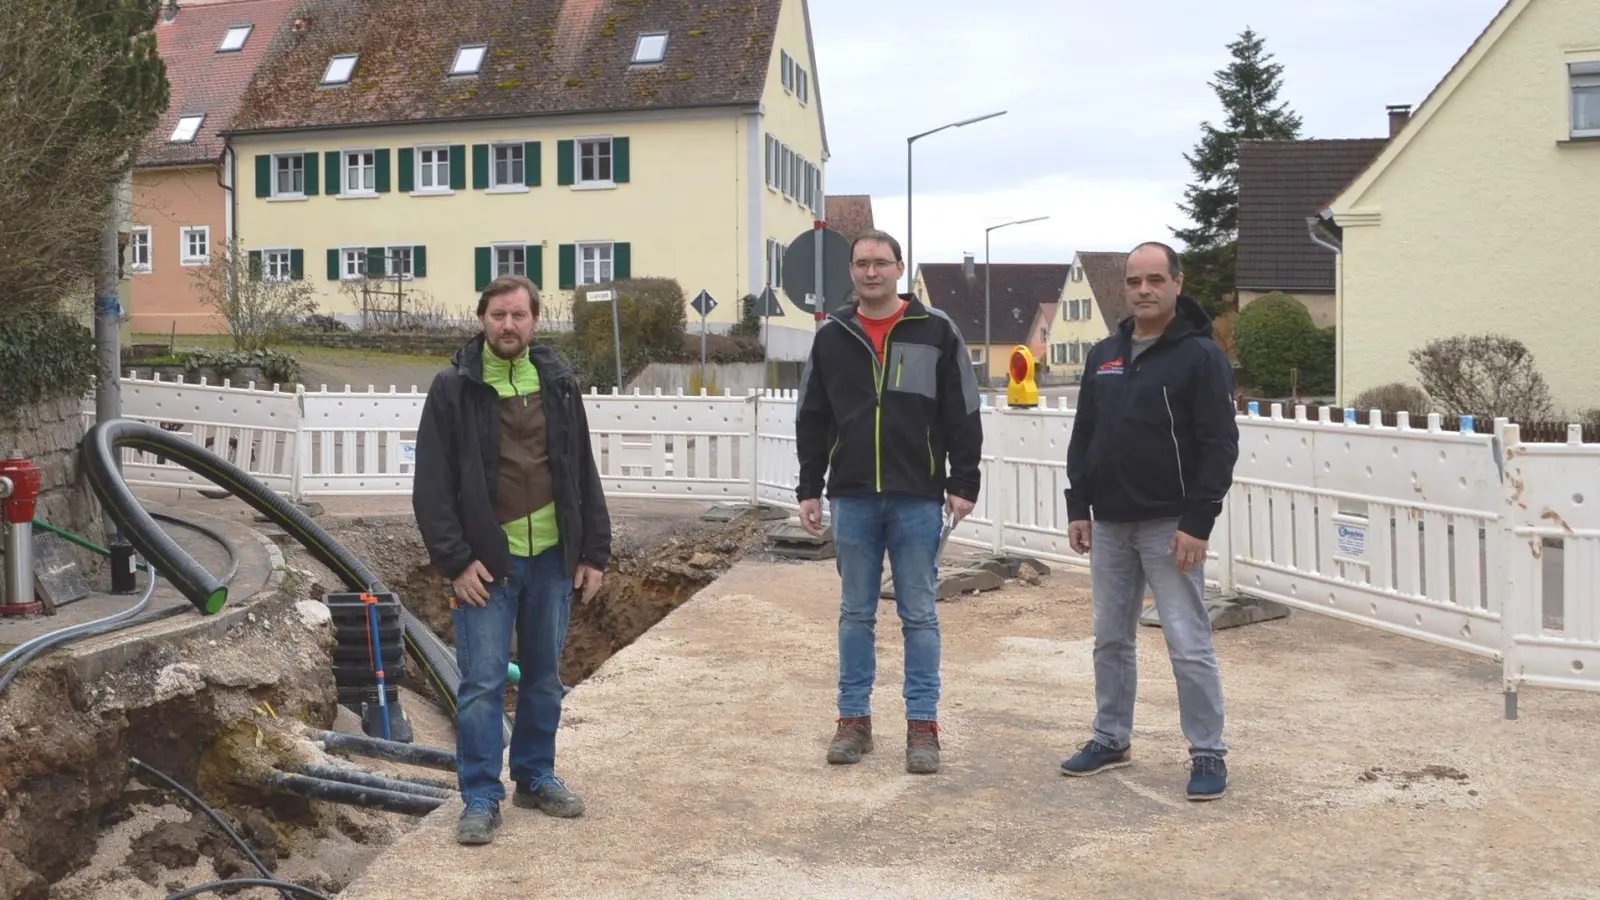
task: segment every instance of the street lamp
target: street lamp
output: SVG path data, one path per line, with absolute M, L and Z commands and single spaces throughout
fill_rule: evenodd
M 986 386 L 991 376 L 991 363 L 990 356 L 992 349 L 990 331 L 990 288 L 992 268 L 990 261 L 990 234 L 995 230 L 1011 226 L 1041 221 L 1049 218 L 1049 216 L 1041 216 L 1027 219 L 1012 221 L 985 228 L 985 305 L 984 328 L 984 374 Z
M 906 257 L 908 277 L 908 293 L 914 288 L 915 271 L 914 264 L 914 255 L 912 251 L 912 187 L 913 183 L 912 166 L 912 146 L 916 140 L 949 128 L 962 127 L 1006 114 L 1007 110 L 1003 110 L 951 123 L 911 136 L 907 138 L 907 212 Z

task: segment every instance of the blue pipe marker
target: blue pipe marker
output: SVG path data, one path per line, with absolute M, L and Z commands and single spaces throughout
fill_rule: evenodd
M 376 596 L 369 594 L 362 594 L 362 599 L 368 612 L 370 631 L 369 651 L 375 676 L 384 738 L 392 741 L 392 736 L 386 694 L 386 684 L 382 661 L 382 647 L 379 630 L 379 622 Z

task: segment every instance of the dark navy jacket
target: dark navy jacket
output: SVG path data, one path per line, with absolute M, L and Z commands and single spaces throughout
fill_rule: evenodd
M 1232 368 L 1226 355 L 1212 338 L 1212 320 L 1189 296 L 1179 296 L 1174 320 L 1156 342 L 1132 361 L 1132 316 L 1122 322 L 1115 333 L 1094 346 L 1086 359 L 1067 456 L 1070 486 L 1065 491 L 1070 519 L 1113 522 L 1178 518 L 1180 531 L 1206 541 L 1231 485 L 1238 449 Z

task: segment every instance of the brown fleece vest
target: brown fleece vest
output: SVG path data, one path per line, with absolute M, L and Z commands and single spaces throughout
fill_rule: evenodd
M 499 481 L 494 508 L 499 521 L 503 524 L 525 517 L 553 502 L 553 479 L 549 464 L 547 422 L 540 392 L 505 398 L 500 402 Z

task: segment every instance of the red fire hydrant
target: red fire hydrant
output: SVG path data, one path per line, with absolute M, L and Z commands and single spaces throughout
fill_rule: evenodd
M 14 449 L 6 459 L 0 460 L 0 527 L 3 531 L 4 574 L 3 581 L 4 590 L 0 595 L 0 617 L 33 615 L 42 611 L 42 604 L 34 599 L 33 547 L 31 527 L 42 485 L 42 470 Z

